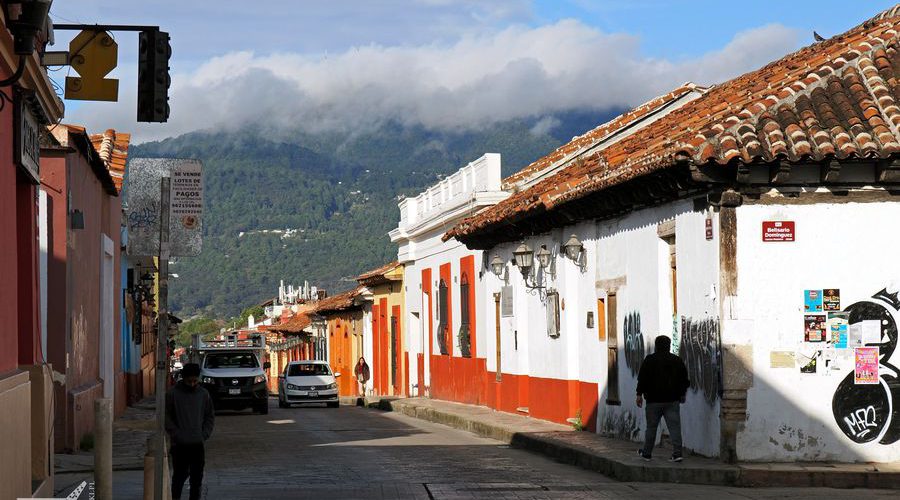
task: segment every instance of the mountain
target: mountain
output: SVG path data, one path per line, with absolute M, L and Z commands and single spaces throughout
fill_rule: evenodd
M 504 176 L 517 171 L 567 141 L 618 114 L 618 112 L 569 112 L 548 118 L 511 121 L 469 131 L 438 131 L 389 123 L 376 130 L 352 133 L 310 133 L 300 129 L 270 131 L 254 125 L 232 131 L 199 131 L 160 141 L 131 146 L 130 157 L 174 157 L 202 159 L 204 166 L 204 238 L 201 256 L 178 259 L 170 269 L 180 277 L 170 282 L 170 308 L 182 317 L 200 314 L 221 318 L 236 315 L 241 309 L 265 301 L 276 293 L 279 280 L 296 284 L 306 280 L 334 294 L 353 287 L 355 275 L 396 258 L 396 248 L 386 236 L 399 220 L 397 202 L 400 196 L 413 195 L 487 152 L 501 153 Z

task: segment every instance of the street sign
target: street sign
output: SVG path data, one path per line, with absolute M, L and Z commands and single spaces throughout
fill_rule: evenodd
M 40 135 L 43 128 L 38 118 L 33 111 L 26 97 L 20 92 L 16 92 L 14 96 L 14 134 L 15 138 L 14 147 L 14 160 L 28 175 L 31 182 L 35 184 L 40 184 Z
M 762 242 L 791 242 L 795 241 L 795 221 L 762 221 Z
M 194 230 L 198 226 L 202 213 L 202 203 L 203 195 L 201 166 L 199 162 L 192 162 L 179 165 L 172 171 L 171 202 L 171 215 L 174 220 L 187 230 Z
M 117 65 L 117 44 L 107 31 L 84 30 L 71 41 L 69 48 L 69 62 L 72 69 L 81 76 L 76 77 L 68 76 L 65 81 L 65 98 L 72 100 L 112 101 L 117 101 L 118 95 L 118 80 L 105 78 Z
M 130 160 L 126 182 L 126 207 L 125 212 L 128 235 L 127 252 L 129 256 L 155 256 L 159 253 L 160 217 L 160 180 L 164 177 L 171 178 L 173 184 L 170 199 L 173 206 L 169 225 L 170 256 L 194 256 L 200 253 L 202 245 L 202 163 L 197 159 L 136 158 Z M 180 205 L 177 210 L 173 205 Z

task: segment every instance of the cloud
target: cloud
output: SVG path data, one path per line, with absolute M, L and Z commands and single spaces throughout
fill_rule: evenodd
M 690 80 L 702 84 L 716 83 L 761 66 L 797 47 L 798 33 L 781 25 L 769 25 L 737 34 L 725 47 L 697 58 L 674 61 L 642 56 L 637 36 L 604 33 L 575 20 L 565 20 L 539 27 L 514 26 L 493 34 L 467 34 L 454 43 L 413 46 L 361 45 L 337 54 L 314 56 L 289 52 L 261 55 L 243 50 L 212 58 L 192 70 L 174 74 L 171 95 L 172 112 L 169 124 L 134 124 L 133 84 L 120 85 L 126 93 L 116 105 L 86 104 L 70 113 L 69 121 L 85 123 L 92 131 L 113 127 L 136 131 L 135 141 L 153 140 L 205 128 L 238 128 L 250 122 L 276 128 L 297 127 L 311 131 L 354 131 L 390 121 L 436 129 L 472 129 L 515 118 L 549 116 L 556 112 L 577 109 L 601 109 L 636 105 Z M 555 122 L 546 119 L 538 124 L 549 131 Z M 439 5 L 445 0 L 421 0 Z

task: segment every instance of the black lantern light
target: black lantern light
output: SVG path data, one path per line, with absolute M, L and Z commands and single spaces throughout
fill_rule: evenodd
M 563 245 L 564 250 L 567 257 L 577 263 L 580 259 L 581 254 L 583 250 L 583 245 L 580 241 L 575 234 L 572 234 L 568 241 Z
M 532 248 L 525 243 L 522 243 L 513 253 L 516 264 L 523 273 L 527 273 L 530 269 L 532 265 L 533 253 Z

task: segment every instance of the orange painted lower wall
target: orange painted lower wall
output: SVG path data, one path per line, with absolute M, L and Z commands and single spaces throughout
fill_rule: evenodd
M 485 406 L 509 413 L 517 413 L 518 408 L 527 408 L 531 417 L 569 425 L 568 419 L 580 416 L 584 427 L 592 432 L 596 432 L 598 404 L 598 384 L 584 381 L 532 377 L 525 375 L 502 374 L 500 382 L 496 381 L 496 373 L 486 370 L 486 359 L 443 356 L 431 356 L 430 364 L 431 374 L 430 392 L 432 398 Z

